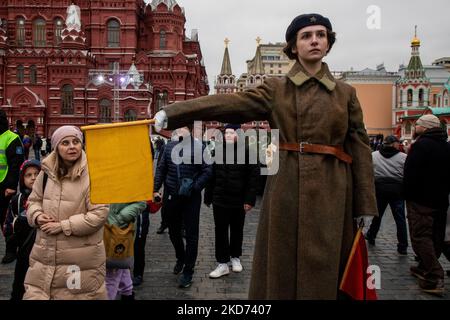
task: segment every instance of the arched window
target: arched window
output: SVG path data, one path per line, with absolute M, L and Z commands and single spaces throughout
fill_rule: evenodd
M 120 45 L 120 25 L 118 21 L 114 19 L 112 19 L 108 21 L 107 26 L 107 46 L 110 47 L 119 47 Z
M 166 34 L 165 30 L 161 30 L 160 33 L 160 49 L 166 49 Z
M 111 115 L 111 101 L 107 99 L 101 99 L 99 103 L 99 107 L 100 111 L 99 120 L 100 123 L 110 123 L 112 122 Z
M 167 105 L 168 105 L 168 92 L 166 91 L 162 91 L 164 92 L 157 92 L 156 101 L 156 107 L 158 111 L 162 109 Z
M 19 65 L 17 68 L 17 83 L 24 83 L 24 69 L 23 65 Z
M 30 68 L 30 83 L 32 84 L 36 84 L 37 82 L 37 70 L 36 65 L 31 65 Z
M 423 106 L 424 104 L 424 89 L 419 89 L 419 97 L 418 95 L 419 101 L 419 106 Z
M 25 19 L 23 18 L 19 18 L 17 19 L 16 28 L 16 45 L 20 47 L 23 47 L 25 43 Z
M 63 20 L 59 18 L 56 18 L 54 22 L 54 41 L 55 45 L 58 45 L 61 41 L 61 35 L 63 28 Z
M 137 113 L 134 109 L 130 109 L 128 110 L 127 110 L 124 117 L 125 119 L 125 121 L 133 121 L 137 120 Z
M 73 92 L 73 88 L 71 85 L 67 84 L 62 87 L 61 98 L 61 114 L 67 115 L 75 113 L 74 112 L 74 105 Z
M 406 122 L 405 127 L 405 133 L 406 135 L 410 135 L 411 134 L 411 130 L 412 126 L 410 122 L 408 122 L 410 121 Z
M 39 18 L 34 21 L 33 26 L 34 42 L 34 46 L 39 47 L 45 46 L 46 44 L 46 29 L 45 31 L 46 24 L 45 20 L 41 18 Z
M 412 89 L 408 89 L 407 94 L 407 105 L 410 106 L 412 105 L 413 95 L 413 91 Z

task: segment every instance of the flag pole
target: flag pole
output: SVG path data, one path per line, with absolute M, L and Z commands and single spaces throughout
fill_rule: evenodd
M 85 126 L 81 127 L 81 130 L 85 131 L 86 130 L 104 129 L 107 128 L 114 128 L 130 126 L 141 125 L 146 124 L 150 125 L 151 124 L 155 124 L 155 119 L 146 119 L 148 120 L 144 120 L 125 122 L 106 124 L 101 124 Z
M 351 251 L 348 257 L 348 258 L 341 281 L 339 288 L 341 291 L 343 286 L 348 275 L 351 259 L 355 253 L 356 249 L 358 245 L 359 240 L 362 235 L 362 232 L 363 228 L 360 223 L 360 225 L 357 230 L 352 246 Z

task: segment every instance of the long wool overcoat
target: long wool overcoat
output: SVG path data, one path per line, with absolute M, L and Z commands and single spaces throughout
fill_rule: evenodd
M 168 119 L 168 128 L 172 129 L 186 125 L 195 120 L 214 120 L 223 122 L 240 123 L 256 120 L 268 120 L 271 128 L 280 130 L 280 143 L 306 142 L 328 145 L 343 145 L 346 152 L 352 156 L 353 162 L 350 166 L 331 155 L 303 154 L 296 152 L 280 151 L 278 174 L 268 177 L 263 200 L 255 247 L 249 299 L 337 299 L 340 280 L 351 248 L 355 232 L 354 218 L 363 215 L 377 215 L 374 186 L 371 152 L 360 105 L 357 99 L 355 88 L 333 78 L 324 62 L 318 75 L 310 76 L 298 61 L 284 79 L 267 78 L 263 85 L 242 93 L 216 95 L 175 103 L 165 109 Z

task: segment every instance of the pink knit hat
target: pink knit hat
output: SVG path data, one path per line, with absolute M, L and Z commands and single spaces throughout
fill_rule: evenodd
M 78 127 L 74 126 L 66 125 L 68 126 L 63 126 L 57 129 L 53 134 L 51 140 L 52 149 L 55 149 L 62 140 L 66 137 L 70 136 L 74 136 L 78 138 L 82 143 L 83 141 L 83 137 L 82 133 Z

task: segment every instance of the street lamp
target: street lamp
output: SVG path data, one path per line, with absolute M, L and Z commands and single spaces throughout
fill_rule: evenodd
M 144 79 L 143 73 L 138 71 L 134 65 L 131 66 L 129 70 L 119 70 L 118 63 L 115 63 L 113 70 L 105 70 L 95 69 L 89 70 L 89 77 L 92 83 L 98 86 L 105 84 L 112 86 L 113 96 L 113 122 L 120 122 L 120 107 L 119 103 L 120 99 L 120 90 L 125 88 L 131 83 L 136 90 L 143 83 Z M 149 90 L 151 87 L 149 84 Z

